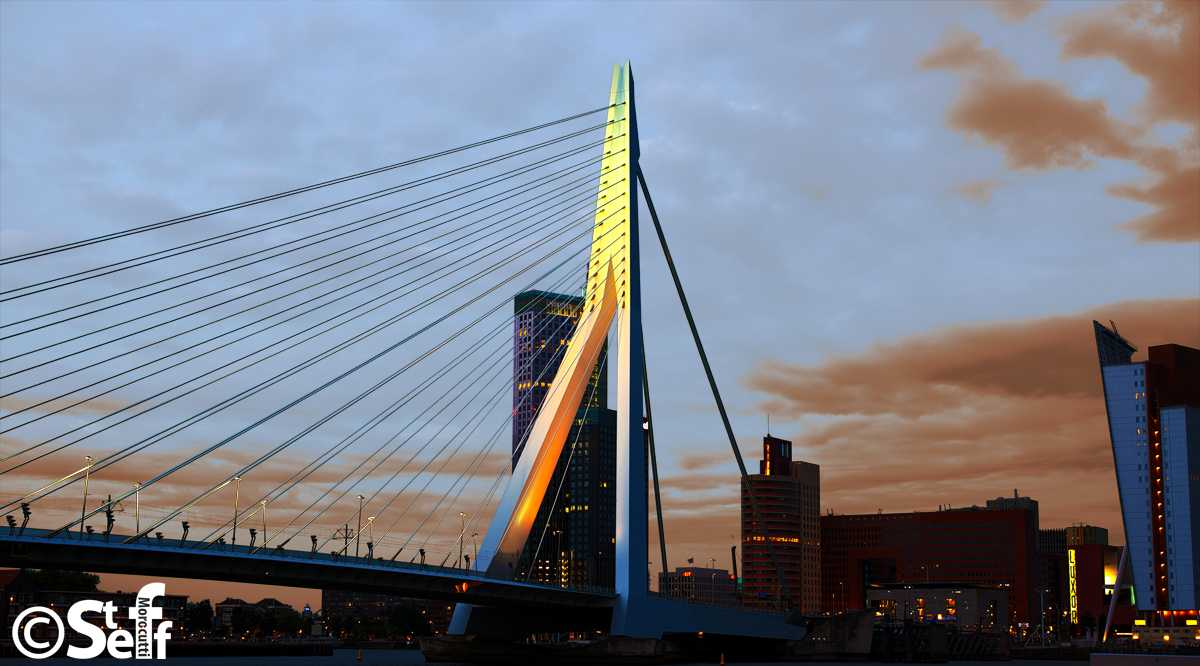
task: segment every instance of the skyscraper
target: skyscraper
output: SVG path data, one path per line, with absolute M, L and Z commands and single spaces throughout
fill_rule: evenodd
M 814 613 L 821 611 L 820 468 L 815 464 L 792 460 L 791 442 L 766 435 L 763 441 L 764 452 L 759 473 L 748 476 L 765 521 L 792 600 L 803 612 Z M 779 606 L 782 601 L 778 576 L 752 508 L 747 490 L 743 484 L 741 498 L 742 563 L 743 567 L 743 604 L 755 608 L 769 609 Z
M 1112 329 L 1093 321 L 1126 537 L 1138 611 L 1153 612 L 1156 623 L 1179 624 L 1188 619 L 1196 620 L 1200 599 L 1200 498 L 1200 350 L 1173 344 L 1149 347 L 1147 361 L 1135 363 L 1130 361 L 1137 348 Z
M 535 581 L 568 585 L 582 584 L 611 586 L 614 580 L 615 516 L 616 411 L 607 409 L 606 344 L 581 399 L 578 411 L 519 562 L 513 563 L 515 573 Z M 530 290 L 514 297 L 513 464 L 523 452 L 526 436 L 552 383 L 581 311 L 582 297 Z

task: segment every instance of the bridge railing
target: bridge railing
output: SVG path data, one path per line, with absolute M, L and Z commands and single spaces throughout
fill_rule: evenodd
M 26 539 L 49 538 L 56 542 L 88 547 L 197 553 L 202 552 L 215 556 L 232 556 L 281 561 L 313 561 L 332 565 L 410 571 L 449 576 L 468 580 L 501 581 L 545 588 L 567 589 L 605 593 L 615 593 L 612 587 L 575 583 L 556 585 L 534 580 L 523 580 L 521 576 L 427 563 L 398 561 L 378 557 L 372 558 L 279 548 L 275 546 L 250 548 L 248 544 L 211 544 L 204 541 L 152 536 L 148 535 L 134 542 L 124 543 L 132 534 L 105 533 L 97 532 L 81 535 L 77 532 L 60 532 L 50 538 L 51 530 L 27 528 L 19 536 L 14 529 L 9 529 L 8 536 Z

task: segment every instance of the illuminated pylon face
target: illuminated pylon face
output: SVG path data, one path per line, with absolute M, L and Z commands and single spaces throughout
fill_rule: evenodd
M 619 342 L 614 365 L 618 373 L 618 461 L 622 460 L 630 441 L 620 424 L 629 421 L 630 410 L 621 408 L 636 399 L 635 420 L 640 451 L 641 398 L 640 391 L 640 301 L 638 294 L 636 236 L 636 181 L 637 139 L 630 67 L 614 66 L 605 143 L 598 188 L 592 247 L 589 259 L 584 303 L 575 329 L 553 381 L 531 427 L 524 448 L 478 556 L 492 573 L 509 573 L 509 564 L 518 562 L 549 484 L 614 318 L 620 319 Z M 620 518 L 622 506 L 618 499 L 618 542 L 625 524 Z M 638 378 L 632 388 L 628 385 L 630 376 Z M 636 368 L 628 365 L 635 358 Z

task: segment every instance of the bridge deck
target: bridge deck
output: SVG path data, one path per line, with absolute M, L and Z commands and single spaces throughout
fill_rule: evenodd
M 112 535 L 108 544 L 99 533 L 90 541 L 64 537 L 46 538 L 47 530 L 26 529 L 24 535 L 0 535 L 0 567 L 52 568 L 161 577 L 177 577 L 321 589 L 326 588 L 476 604 L 553 609 L 610 607 L 617 595 L 610 589 L 566 588 L 513 580 L 501 575 L 456 568 L 428 566 L 379 559 L 367 562 L 333 560 L 329 554 L 295 550 L 246 552 L 246 546 L 221 551 L 214 546 L 202 551 L 203 542 L 164 540 L 160 547 L 154 539 L 136 544 L 120 543 L 130 535 Z

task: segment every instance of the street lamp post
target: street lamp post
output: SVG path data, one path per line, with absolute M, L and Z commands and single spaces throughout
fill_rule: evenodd
M 844 582 L 839 581 L 839 595 L 841 598 L 841 607 L 843 612 L 847 611 L 846 610 L 846 606 L 844 588 Z
M 140 541 L 140 486 L 143 485 L 139 482 L 135 484 L 135 535 L 138 535 L 138 541 Z
M 361 494 L 356 497 L 360 500 L 360 505 L 358 511 L 356 538 L 356 559 L 359 555 L 359 551 L 361 531 L 361 515 L 363 503 L 365 497 Z
M 478 545 L 477 540 L 478 532 L 473 533 L 471 537 L 473 541 L 474 551 L 474 568 L 477 572 L 478 568 Z
M 369 550 L 369 557 L 373 552 L 373 521 L 375 518 L 375 516 L 371 516 L 368 518 L 369 538 L 368 546 Z
M 236 533 L 237 519 L 239 512 L 240 484 L 241 476 L 235 476 L 234 478 L 236 482 L 235 489 L 235 498 L 233 519 L 231 541 L 231 551 L 236 551 Z
M 1050 591 L 1048 587 L 1038 587 L 1036 590 L 1039 595 L 1041 618 L 1040 632 L 1041 636 L 1041 647 L 1046 647 L 1045 643 L 1046 635 L 1045 615 L 1044 594 Z
M 263 533 L 264 539 L 262 548 L 266 548 L 269 537 L 267 529 L 267 518 L 266 514 L 267 510 L 267 500 L 263 499 L 260 503 L 262 507 L 263 519 Z
M 86 512 L 86 502 L 88 491 L 88 485 L 90 477 L 90 468 L 92 465 L 93 457 L 89 456 L 83 456 L 87 459 L 87 464 L 85 472 L 85 485 L 83 499 L 83 506 L 81 510 L 80 532 L 81 538 L 84 532 L 84 523 Z
M 462 525 L 459 542 L 459 551 L 460 549 L 458 560 L 456 564 L 456 568 L 461 568 L 463 552 L 463 543 L 465 532 L 465 512 L 460 512 L 460 518 Z

